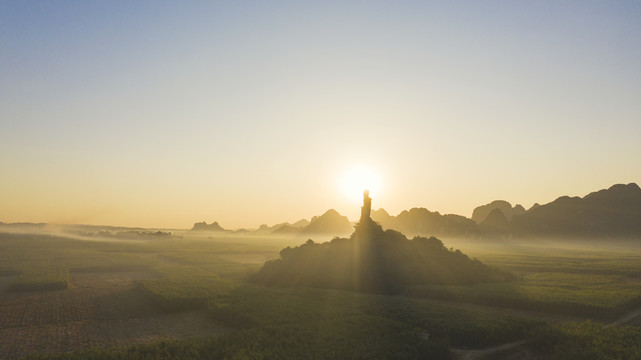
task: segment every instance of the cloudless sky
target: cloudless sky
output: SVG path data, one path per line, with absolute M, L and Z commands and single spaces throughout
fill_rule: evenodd
M 359 165 L 379 173 L 383 187 L 372 193 L 374 208 L 383 207 L 393 214 L 414 207 L 471 216 L 473 208 L 499 198 L 529 207 L 535 202 L 547 203 L 562 195 L 582 196 L 617 183 L 641 182 L 641 1 L 222 1 L 4 1 L 0 3 L 0 220 L 187 228 L 197 221 L 217 221 L 225 228 L 250 227 L 308 218 L 332 207 L 356 221 L 360 208 L 359 198 L 346 196 L 340 189 L 341 175 Z

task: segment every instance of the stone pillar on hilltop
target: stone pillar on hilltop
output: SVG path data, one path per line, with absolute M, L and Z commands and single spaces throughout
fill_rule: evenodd
M 367 220 L 370 218 L 371 208 L 371 200 L 372 200 L 369 196 L 369 190 L 364 190 L 363 197 L 363 204 L 362 208 L 360 221 L 362 222 Z

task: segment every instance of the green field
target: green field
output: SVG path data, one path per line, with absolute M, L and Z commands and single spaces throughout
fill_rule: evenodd
M 525 246 L 485 246 L 458 244 L 462 250 L 490 265 L 513 272 L 518 280 L 506 283 L 491 283 L 468 286 L 427 286 L 411 288 L 404 294 L 392 296 L 323 289 L 266 287 L 247 282 L 246 278 L 260 269 L 264 260 L 276 258 L 283 247 L 300 245 L 305 239 L 229 235 L 195 238 L 186 233 L 179 236 L 152 238 L 75 238 L 65 236 L 0 234 L 0 305 L 25 312 L 20 316 L 1 311 L 0 331 L 4 358 L 31 357 L 35 358 L 208 359 L 242 359 L 281 358 L 446 359 L 455 358 L 450 348 L 477 349 L 523 340 L 528 343 L 501 357 L 565 359 L 576 353 L 583 359 L 640 359 L 641 332 L 637 326 L 602 326 L 625 312 L 639 307 L 641 296 L 641 256 L 632 243 L 630 249 L 554 249 Z M 110 342 L 108 334 L 131 331 L 123 323 L 128 320 L 143 331 L 157 322 L 180 318 L 183 314 L 195 314 L 201 324 L 221 327 L 215 333 L 198 335 L 162 335 L 119 338 Z M 26 328 L 36 331 L 56 331 L 61 340 L 52 345 L 35 335 L 31 341 L 34 347 L 27 347 L 19 342 Z M 70 330 L 84 321 L 103 328 L 104 342 L 86 341 L 81 333 Z M 21 301 L 30 301 L 37 306 L 46 302 L 52 311 L 43 312 L 37 320 L 28 321 L 33 310 L 20 305 Z M 59 306 L 87 310 L 70 320 L 63 314 L 49 316 Z M 572 317 L 574 321 L 544 322 L 542 314 Z M 115 301 L 120 305 L 102 311 Z
M 641 279 L 635 278 L 628 278 L 622 275 L 605 275 L 589 273 L 542 272 L 524 274 L 519 281 L 507 283 L 493 283 L 479 284 L 467 287 L 459 286 L 428 286 L 412 288 L 408 293 L 412 296 L 432 298 L 507 307 L 519 309 L 577 316 L 583 316 L 606 320 L 616 317 L 641 305 Z
M 21 273 L 10 282 L 7 288 L 8 291 L 26 291 L 49 290 L 62 290 L 67 288 L 69 284 L 69 275 L 68 268 L 64 266 L 48 267 L 37 266 Z

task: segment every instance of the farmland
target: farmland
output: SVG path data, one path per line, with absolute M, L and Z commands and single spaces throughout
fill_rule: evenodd
M 470 253 L 476 256 L 485 263 L 511 271 L 519 276 L 520 280 L 515 282 L 479 284 L 473 287 L 447 286 L 418 287 L 411 290 L 412 295 L 416 296 L 494 305 L 529 310 L 599 319 L 607 321 L 641 306 L 641 252 L 636 244 L 621 244 L 629 247 L 610 249 L 599 248 L 593 250 L 530 246 L 526 247 L 504 246 L 500 248 L 495 245 L 478 246 L 479 244 L 469 245 Z
M 245 281 L 249 275 L 258 271 L 265 260 L 275 259 L 282 248 L 301 244 L 307 239 L 227 235 L 194 237 L 188 233 L 170 236 L 142 238 L 133 236 L 86 238 L 62 234 L 0 234 L 0 358 L 85 358 L 91 355 L 112 358 L 175 358 L 419 358 L 424 357 L 449 359 L 455 356 L 449 349 L 478 349 L 523 340 L 526 344 L 503 354 L 502 358 L 571 358 L 569 354 L 579 353 L 585 358 L 636 358 L 639 354 L 641 316 L 634 316 L 625 324 L 608 327 L 603 325 L 641 306 L 641 254 L 636 243 L 591 248 L 518 246 L 449 242 L 489 265 L 513 272 L 518 280 L 505 283 L 490 283 L 471 286 L 420 286 L 394 296 L 321 289 L 266 287 Z

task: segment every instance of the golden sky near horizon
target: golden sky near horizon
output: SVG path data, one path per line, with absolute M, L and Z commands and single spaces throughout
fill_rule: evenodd
M 0 221 L 74 223 L 173 228 L 189 228 L 196 221 L 217 221 L 225 228 L 256 227 L 320 215 L 331 207 L 355 221 L 360 211 L 362 192 L 358 184 L 346 186 L 345 175 L 355 172 L 378 183 L 372 191 L 372 206 L 395 214 L 412 207 L 470 216 L 475 207 L 500 198 L 528 208 L 535 202 L 547 203 L 562 195 L 580 196 L 618 183 L 641 182 L 641 100 L 641 5 L 637 2 L 537 2 L 533 4 L 497 2 L 321 2 L 185 2 L 170 4 L 117 2 L 93 3 L 71 1 L 62 3 L 4 2 L 0 8 Z

